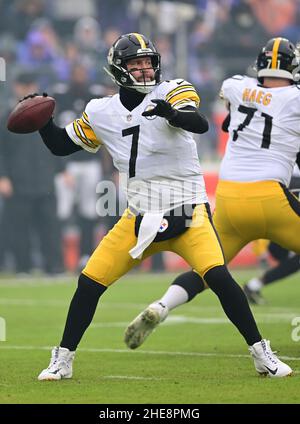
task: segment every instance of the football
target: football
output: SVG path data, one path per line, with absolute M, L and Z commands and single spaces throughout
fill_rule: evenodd
M 55 101 L 53 97 L 47 96 L 41 96 L 39 95 L 20 101 L 11 112 L 8 118 L 7 125 L 8 130 L 12 132 L 21 134 L 30 133 L 38 130 L 45 126 L 51 117 L 53 113 L 55 106 Z

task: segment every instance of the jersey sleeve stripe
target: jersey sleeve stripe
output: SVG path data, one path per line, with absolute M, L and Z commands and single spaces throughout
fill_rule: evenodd
M 91 143 L 92 144 L 93 144 L 92 140 L 88 140 L 90 139 L 86 136 L 85 131 L 85 129 L 81 127 L 80 120 L 78 120 L 80 119 L 76 120 L 76 124 L 75 124 L 80 134 L 80 136 L 81 138 L 86 140 L 86 141 Z
M 85 144 L 88 145 L 89 145 L 82 137 L 78 128 L 76 121 L 73 121 L 73 129 L 77 139 L 79 139 L 80 142 Z
M 90 124 L 86 122 L 85 118 L 82 116 L 81 118 L 83 123 L 84 123 L 86 128 L 88 128 L 92 130 L 92 128 Z
M 76 121 L 78 122 L 77 123 L 80 127 L 86 139 L 91 142 L 96 146 L 98 146 L 103 143 L 102 142 L 98 140 L 90 124 L 88 116 L 85 111 L 83 113 L 80 119 Z
M 184 85 L 177 87 L 169 92 L 169 93 L 166 94 L 166 100 L 167 102 L 169 97 L 170 97 L 177 92 L 178 92 L 184 89 L 184 90 L 189 89 L 189 90 L 193 90 L 195 91 L 194 87 L 190 84 L 185 84 L 187 85 Z
M 186 88 L 184 89 L 178 90 L 170 96 L 168 96 L 168 100 L 166 101 L 168 101 L 174 96 L 183 92 L 187 92 L 188 90 L 188 92 L 192 91 L 193 93 L 197 94 L 195 90 L 192 88 Z
M 82 116 L 80 119 L 80 121 L 82 121 L 83 124 L 84 122 L 84 128 L 86 132 L 88 129 L 92 131 L 94 133 L 92 128 L 90 124 L 89 125 L 89 121 L 88 123 L 83 115 Z M 81 125 L 82 127 L 82 125 L 80 122 Z
M 99 142 L 96 137 L 92 129 L 87 128 L 82 126 L 81 122 L 81 119 L 79 119 L 75 121 L 74 120 L 73 125 L 74 129 L 78 138 L 84 143 L 89 146 L 94 148 L 98 147 L 100 143 Z
M 180 101 L 182 101 L 184 100 L 188 102 L 190 101 L 194 101 L 197 107 L 198 107 L 200 103 L 200 99 L 198 95 L 195 91 L 187 91 L 189 90 L 173 95 L 168 101 L 172 106 L 176 104 Z
M 180 109 L 180 107 L 189 106 L 198 107 L 199 105 L 194 101 L 190 99 L 185 99 L 176 102 L 172 104 L 173 107 L 177 109 Z
M 87 124 L 82 116 L 81 118 L 76 120 L 76 122 L 79 126 L 83 134 L 83 138 L 84 136 L 87 140 L 88 141 L 92 143 L 96 146 L 98 146 L 103 143 L 102 142 L 102 141 L 98 139 L 90 124 Z
M 87 114 L 85 113 L 87 112 L 83 112 L 82 117 L 82 119 L 83 117 L 88 124 L 89 124 L 89 119 Z
M 91 143 L 90 143 L 82 136 L 78 127 L 78 125 L 76 121 L 74 121 L 73 124 L 73 128 L 77 137 L 80 141 L 80 142 L 85 144 L 86 145 L 90 147 L 95 148 L 95 146 Z

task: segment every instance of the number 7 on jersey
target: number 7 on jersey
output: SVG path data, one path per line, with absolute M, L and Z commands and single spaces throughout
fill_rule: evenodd
M 129 135 L 132 135 L 132 143 L 129 162 L 129 178 L 135 177 L 136 163 L 138 151 L 138 143 L 140 127 L 139 125 L 136 126 L 132 127 L 122 130 L 122 136 L 125 137 Z

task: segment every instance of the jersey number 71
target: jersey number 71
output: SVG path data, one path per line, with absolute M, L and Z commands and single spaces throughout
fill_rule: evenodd
M 233 130 L 233 141 L 237 140 L 239 135 L 238 133 L 239 131 L 243 131 L 244 128 L 249 125 L 254 115 L 257 110 L 256 108 L 247 107 L 243 105 L 238 106 L 238 111 L 244 114 L 246 114 L 246 116 L 244 120 L 238 127 L 238 128 Z M 261 115 L 265 120 L 264 129 L 263 131 L 262 138 L 261 148 L 266 148 L 267 150 L 270 146 L 271 141 L 271 137 L 272 123 L 273 117 L 267 114 L 262 112 Z

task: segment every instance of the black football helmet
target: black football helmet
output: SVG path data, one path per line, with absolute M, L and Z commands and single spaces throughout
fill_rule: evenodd
M 259 81 L 261 82 L 263 77 L 273 77 L 290 79 L 295 82 L 297 73 L 295 70 L 299 65 L 299 52 L 294 45 L 287 39 L 278 37 L 270 39 L 262 49 L 257 58 L 256 63 L 257 76 Z
M 153 43 L 143 35 L 138 33 L 129 33 L 131 34 L 126 34 L 119 37 L 110 49 L 107 57 L 108 63 L 108 68 L 103 68 L 111 77 L 116 84 L 125 88 L 135 90 L 145 94 L 151 92 L 156 85 L 159 84 L 161 76 L 160 61 L 160 55 L 157 51 Z M 137 57 L 150 57 L 155 74 L 153 81 L 145 82 L 139 82 L 127 71 L 126 62 L 130 59 L 136 58 Z

